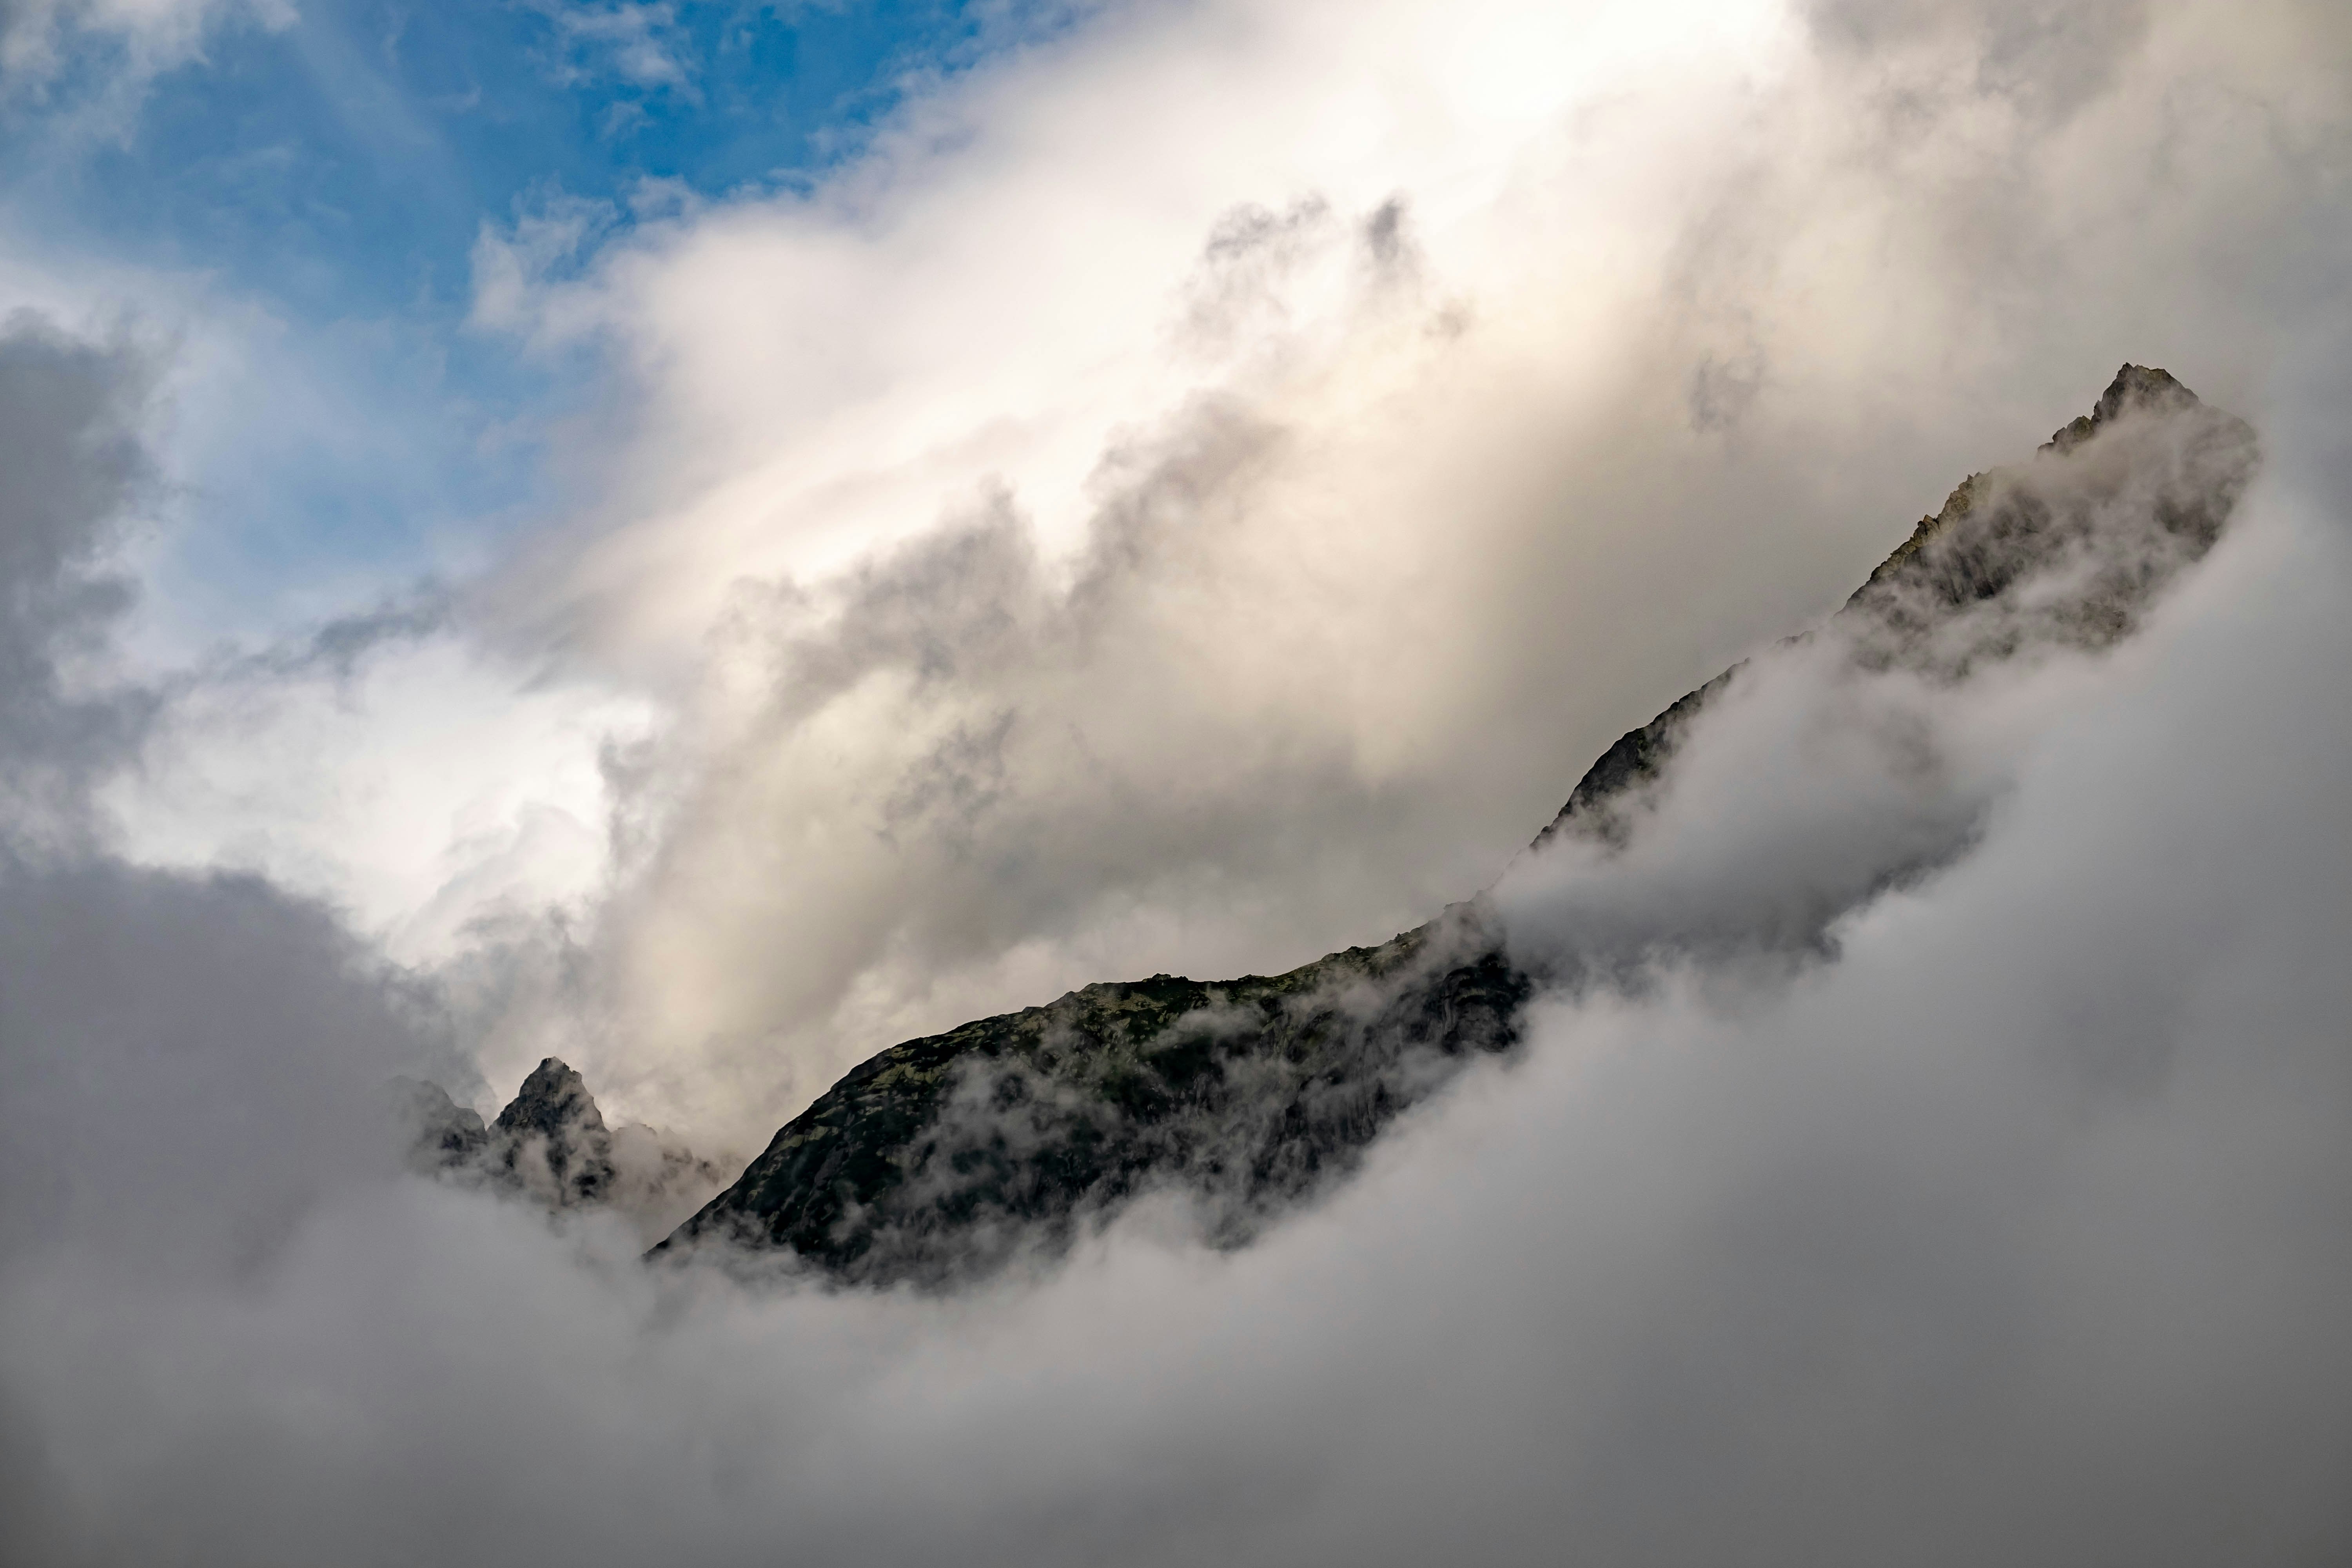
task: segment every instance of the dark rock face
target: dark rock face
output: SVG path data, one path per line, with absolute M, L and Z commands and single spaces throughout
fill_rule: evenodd
M 1534 981 L 1509 960 L 1492 908 L 1483 897 L 1378 947 L 1338 952 L 1284 975 L 1208 984 L 1168 976 L 1087 987 L 1053 1003 L 891 1047 L 855 1069 L 785 1127 L 741 1175 L 655 1250 L 675 1256 L 709 1243 L 787 1250 L 841 1281 L 937 1287 L 972 1278 L 1034 1248 L 1050 1254 L 1086 1223 L 1150 1190 L 1173 1189 L 1192 1200 L 1212 1239 L 1238 1245 L 1281 1210 L 1347 1172 L 1381 1129 L 1478 1056 L 1509 1051 Z M 2256 467 L 2253 432 L 2235 417 L 2206 407 L 2167 373 L 2126 365 L 2089 416 L 2062 428 L 2031 462 L 1971 477 L 1886 560 L 1832 620 L 1858 666 L 1948 680 L 2037 647 L 2097 647 L 2126 635 L 2156 591 L 2212 544 Z M 1535 844 L 1568 835 L 1622 849 L 1644 799 L 1661 785 L 1692 719 L 1739 678 L 1743 665 L 1707 683 L 1609 748 Z
M 1873 573 L 1832 620 L 1864 668 L 1907 668 L 1937 680 L 1959 680 L 1987 664 L 2043 647 L 2099 648 L 2127 637 L 2156 594 L 2210 550 L 2259 466 L 2258 440 L 2245 421 L 2205 405 L 2166 371 L 2125 364 L 2088 414 L 2058 430 L 2031 461 L 1969 476 Z M 1677 700 L 1647 725 L 1623 735 L 1586 774 L 1535 846 L 1569 832 L 1622 844 L 1627 811 L 1663 778 L 1692 719 L 1740 676 L 1741 664 Z
M 548 1058 L 534 1069 L 494 1123 L 497 1161 L 507 1173 L 557 1208 L 602 1202 L 613 1188 L 612 1141 L 600 1111 L 578 1073 L 558 1058 Z
M 437 1085 L 404 1078 L 394 1079 L 387 1089 L 394 1115 L 407 1140 L 404 1152 L 407 1166 L 422 1174 L 472 1163 L 483 1156 L 489 1136 L 478 1112 L 457 1105 Z
M 1637 796 L 1662 779 L 1685 727 L 1705 704 L 1732 680 L 1740 667 L 1735 667 L 1675 701 L 1647 724 L 1623 735 L 1587 771 L 1554 820 L 1538 834 L 1530 847 L 1538 849 L 1563 833 L 1583 832 L 1610 844 L 1622 845 L 1630 831 L 1617 805 Z
M 525 1199 L 551 1211 L 610 1207 L 638 1223 L 648 1237 L 664 1234 L 688 1211 L 725 1183 L 724 1169 L 647 1128 L 631 1125 L 609 1129 L 580 1074 L 560 1059 L 549 1057 L 528 1076 L 513 1100 L 487 1128 L 474 1110 L 456 1105 L 445 1091 L 432 1084 L 400 1079 L 392 1086 L 411 1169 L 440 1179 Z
M 1000 1266 L 1025 1247 L 1058 1246 L 1079 1220 L 1155 1187 L 1178 1186 L 1200 1200 L 1211 1235 L 1228 1243 L 1244 1240 L 1266 1215 L 1343 1169 L 1385 1123 L 1475 1054 L 1504 1051 L 1517 1041 L 1516 1014 L 1528 993 L 1475 906 L 1465 905 L 1376 948 L 1349 949 L 1283 975 L 1208 984 L 1170 976 L 1087 987 L 1050 1004 L 893 1047 L 857 1068 L 783 1130 L 736 1183 L 663 1245 L 672 1252 L 706 1238 L 790 1248 L 847 1280 L 940 1284 Z
M 2154 595 L 2213 545 L 2259 464 L 2255 432 L 2241 419 L 2210 407 L 2164 371 L 2125 365 L 2089 415 L 2069 423 L 2027 463 L 1971 476 L 1868 578 L 1842 612 L 1866 667 L 1905 666 L 1947 681 L 1963 678 L 1978 666 L 2041 646 L 2098 649 L 2128 636 Z

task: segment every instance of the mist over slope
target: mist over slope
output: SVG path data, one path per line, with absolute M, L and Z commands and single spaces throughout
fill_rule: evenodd
M 582 1076 L 562 1060 L 550 1057 L 537 1066 L 490 1124 L 469 1108 L 457 1104 L 439 1085 L 402 1077 L 389 1085 L 389 1119 L 411 1170 L 436 1180 L 514 1197 L 556 1213 L 593 1207 L 624 1219 L 651 1241 L 665 1236 L 727 1182 L 726 1169 L 653 1128 L 635 1123 L 608 1125 Z
M 1240 1251 L 1205 1251 L 1147 1205 L 1081 1246 L 1059 1272 L 944 1300 L 643 1268 L 626 1227 L 583 1214 L 559 1231 L 525 1208 L 310 1151 L 326 1080 L 288 1075 L 352 1022 L 231 1010 L 268 972 L 222 946 L 203 965 L 225 989 L 173 984 L 176 1026 L 95 1033 L 61 966 L 7 956 L 14 1007 L 38 984 L 65 1010 L 34 1033 L 11 1023 L 11 1114 L 79 1105 L 68 1082 L 30 1099 L 21 1041 L 68 1038 L 126 1141 L 39 1148 L 59 1186 L 8 1185 L 16 1215 L 77 1193 L 50 1226 L 13 1228 L 0 1287 L 12 1555 L 31 1562 L 308 1563 L 332 1538 L 343 1561 L 818 1562 L 1419 1562 L 1560 1552 L 1627 1562 L 2335 1562 L 2352 1540 L 2340 1482 L 2352 1445 L 2352 1373 L 2339 1328 L 2352 1292 L 2352 1061 L 2345 1052 L 2347 848 L 2337 824 L 2352 742 L 2336 689 L 2352 658 L 2344 511 L 2344 454 L 2289 425 L 2231 533 L 2137 636 L 2105 652 L 2005 662 L 2001 679 L 1916 687 L 1947 754 L 2000 785 L 1965 854 L 1839 918 L 1806 963 L 1664 955 L 1639 986 L 1558 991 L 1534 1004 L 1517 1065 L 1472 1070 L 1374 1149 L 1359 1179 Z M 1716 864 L 1738 868 L 1786 843 L 1786 814 L 1857 777 L 1836 745 L 1737 774 L 1754 817 L 1709 809 Z M 1808 658 L 1823 639 L 1786 650 L 1780 699 L 1725 737 L 1799 738 L 1769 708 L 1841 710 L 1854 678 Z M 222 1161 L 269 1084 L 282 1087 L 271 1163 Z M 161 916 L 221 924 L 224 892 L 173 882 Z M 139 1038 L 170 1039 L 174 1079 L 146 1096 Z M 57 908 L 53 886 L 11 873 L 11 906 Z M 1662 796 L 1656 827 L 1705 800 Z
M 2037 661 L 2102 651 L 2131 634 L 2158 592 L 2212 547 L 2257 468 L 2254 432 L 2158 371 L 2126 364 L 2087 413 L 2057 432 L 2032 462 L 1973 475 L 1877 569 L 1827 626 L 1711 680 L 1609 749 L 1498 889 L 1376 948 L 1348 950 L 1282 975 L 1207 984 L 1170 976 L 1086 987 L 1050 1005 L 896 1047 L 862 1065 L 777 1133 L 761 1157 L 657 1250 L 677 1254 L 706 1245 L 777 1247 L 854 1282 L 954 1284 L 1027 1252 L 1052 1254 L 1081 1226 L 1153 1191 L 1197 1206 L 1206 1234 L 1230 1246 L 1353 1166 L 1361 1147 L 1478 1055 L 1508 1052 L 1521 1041 L 1520 1010 L 1539 984 L 1575 992 L 1682 959 L 1766 963 L 1826 948 L 1832 924 L 1890 887 L 1929 873 L 1963 851 L 2004 779 L 1949 733 L 1979 689 Z M 1790 769 L 1812 775 L 1803 798 L 1776 798 Z M 1736 822 L 1742 852 L 1722 857 L 1722 825 Z M 1739 798 L 1687 801 L 1728 782 Z

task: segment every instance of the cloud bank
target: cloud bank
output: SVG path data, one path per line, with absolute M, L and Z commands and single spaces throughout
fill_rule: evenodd
M 330 1535 L 348 1560 L 816 1561 L 1370 1561 L 1560 1552 L 1604 1561 L 2070 1561 L 2326 1563 L 2342 1553 L 2351 1376 L 2336 1326 L 2352 1290 L 2340 939 L 2351 879 L 2333 821 L 2352 748 L 2331 692 L 2347 658 L 2343 518 L 2273 487 L 2139 645 L 2011 691 L 2006 704 L 2063 721 L 2020 726 L 2013 784 L 1969 857 L 1841 924 L 1836 958 L 1790 975 L 1669 966 L 1643 991 L 1539 1004 L 1526 1059 L 1479 1076 L 1379 1150 L 1364 1178 L 1240 1254 L 1203 1254 L 1142 1215 L 1045 1281 L 942 1303 L 646 1274 L 624 1240 L 411 1180 L 314 1175 L 308 1204 L 255 1243 L 150 1250 L 116 1226 L 261 1211 L 215 1172 L 100 1194 L 97 1212 L 10 1257 L 0 1328 L 26 1505 L 9 1511 L 28 1560 L 305 1562 Z M 238 1096 L 287 1079 L 254 1030 L 228 1065 Z M 190 1097 L 172 1086 L 129 1122 L 176 1126 Z M 229 1142 L 199 1121 L 191 1146 L 216 1155 Z M 68 1142 L 41 1168 L 85 1171 Z

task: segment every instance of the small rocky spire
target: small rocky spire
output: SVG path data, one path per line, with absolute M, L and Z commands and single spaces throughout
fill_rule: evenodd
M 2200 399 L 2166 370 L 2125 363 L 2088 416 L 2079 416 L 2057 431 L 2040 451 L 2065 454 L 2127 412 L 2146 410 L 2173 411 L 2200 405 Z
M 525 1079 L 514 1100 L 500 1112 L 494 1125 L 498 1157 L 503 1167 L 529 1186 L 538 1186 L 536 1166 L 541 1162 L 553 1184 L 552 1200 L 558 1207 L 603 1201 L 614 1180 L 610 1139 L 603 1118 L 581 1075 L 559 1058 L 549 1057 Z
M 535 1132 L 551 1136 L 565 1132 L 604 1131 L 605 1123 L 581 1075 L 560 1058 L 549 1057 L 525 1079 L 513 1100 L 498 1116 L 495 1125 L 499 1131 L 514 1134 Z

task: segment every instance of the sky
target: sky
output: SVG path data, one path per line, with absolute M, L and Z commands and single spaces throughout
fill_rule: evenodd
M 159 334 L 212 336 L 198 321 L 237 323 L 195 356 L 179 481 L 194 490 L 176 587 L 203 605 L 189 636 L 226 626 L 283 631 L 288 615 L 316 616 L 372 577 L 424 573 L 509 531 L 544 495 L 534 432 L 563 403 L 560 371 L 527 364 L 464 331 L 472 303 L 471 252 L 483 226 L 551 208 L 597 211 L 606 230 L 627 223 L 626 207 L 804 186 L 857 146 L 904 92 L 1062 25 L 1057 11 L 997 5 L 82 5 L 11 7 L 0 121 L 12 153 L 0 186 L 21 287 L 58 289 L 85 310 L 137 312 Z M 216 423 L 204 405 L 218 400 L 246 411 Z
M 2345 1036 L 2352 600 L 2352 26 L 2332 4 L 1999 0 L 1104 0 L 1084 4 L 334 5 L 211 0 L 0 0 L 0 1517 L 11 1562 L 268 1563 L 537 1561 L 1427 1562 L 2342 1562 L 2352 1440 L 2352 1060 Z M 1060 1266 L 947 1300 L 638 1268 L 625 1228 L 542 1217 L 402 1173 L 381 1131 L 383 1080 L 424 1075 L 488 1111 L 547 1054 L 579 1066 L 604 1108 L 740 1163 L 845 1068 L 891 1043 L 1108 978 L 1270 973 L 1410 927 L 1497 882 L 1525 952 L 1602 929 L 1649 932 L 1634 979 L 1540 997 L 1520 1057 L 1475 1071 L 1378 1144 L 1363 1175 L 1238 1253 L 1202 1249 L 1177 1205 L 1145 1205 Z M 1966 475 L 2028 457 L 2128 363 L 2159 365 L 2260 432 L 2263 467 L 2223 540 L 2113 649 L 2042 648 L 1949 684 L 1860 677 L 1800 644 Z M 1724 710 L 1639 853 L 1600 866 L 1522 852 L 1611 740 L 1751 654 L 1754 695 Z M 1794 955 L 1717 941 L 1723 910 L 1829 899 L 1826 934 Z

